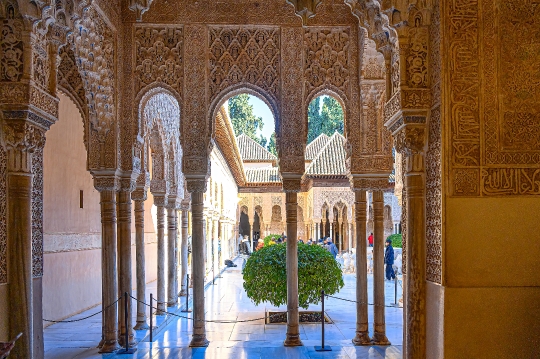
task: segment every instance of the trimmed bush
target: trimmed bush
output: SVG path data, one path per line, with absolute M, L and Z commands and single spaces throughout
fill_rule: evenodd
M 248 296 L 257 305 L 263 302 L 268 302 L 275 306 L 285 305 L 287 301 L 286 249 L 286 243 L 264 247 L 250 256 L 243 271 L 244 287 Z M 298 267 L 299 307 L 306 308 L 312 303 L 317 304 L 320 300 L 320 291 L 324 289 L 325 293 L 331 295 L 339 291 L 344 285 L 341 267 L 327 250 L 319 246 L 298 243 Z
M 395 248 L 402 248 L 402 234 L 393 234 L 389 236 L 386 238 L 392 240 L 392 246 Z
M 277 243 L 277 239 L 281 237 L 281 235 L 277 234 L 271 234 L 267 236 L 263 239 L 264 241 L 264 246 L 268 246 L 269 245 L 271 240 L 272 240 Z

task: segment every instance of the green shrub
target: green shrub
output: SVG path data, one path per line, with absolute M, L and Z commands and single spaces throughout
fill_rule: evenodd
M 287 301 L 286 243 L 264 247 L 250 256 L 243 271 L 244 287 L 248 296 L 257 305 L 263 302 L 268 302 L 275 306 L 285 305 Z M 327 250 L 319 246 L 298 243 L 298 268 L 299 302 L 300 307 L 306 308 L 312 303 L 317 304 L 320 300 L 321 289 L 324 289 L 326 294 L 332 295 L 344 286 L 341 267 Z
M 281 235 L 277 234 L 271 234 L 267 236 L 263 239 L 264 241 L 264 246 L 268 246 L 270 241 L 272 240 L 277 243 L 277 239 L 281 237 Z
M 393 234 L 389 236 L 386 238 L 392 240 L 392 246 L 395 248 L 402 248 L 402 234 Z

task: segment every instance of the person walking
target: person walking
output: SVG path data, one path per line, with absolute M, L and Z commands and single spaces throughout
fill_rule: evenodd
M 242 271 L 244 268 L 247 260 L 251 254 L 252 253 L 251 249 L 250 242 L 247 235 L 242 239 L 242 241 L 239 246 L 240 257 L 241 256 L 243 260 L 242 267 Z
M 392 245 L 392 241 L 391 239 L 387 239 L 385 243 L 386 248 L 385 251 L 386 276 L 387 281 L 388 280 L 394 280 L 395 278 L 395 274 L 393 269 L 394 259 L 394 251 Z
M 332 241 L 333 240 L 329 237 L 327 240 L 327 243 L 326 248 L 334 257 L 335 260 L 338 254 L 338 250 L 337 248 Z
M 372 232 L 368 238 L 368 243 L 369 247 L 373 247 L 374 240 L 374 236 Z

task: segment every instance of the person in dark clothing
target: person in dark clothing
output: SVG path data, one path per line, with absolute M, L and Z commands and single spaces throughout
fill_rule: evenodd
M 393 269 L 394 259 L 394 251 L 392 245 L 392 241 L 391 239 L 387 239 L 385 245 L 386 245 L 385 254 L 386 274 L 386 278 L 387 280 L 391 280 L 395 279 L 395 274 Z
M 327 250 L 333 255 L 334 259 L 336 259 L 337 255 L 339 252 L 336 246 L 332 243 L 332 239 L 330 238 L 328 238 L 327 244 L 325 248 Z

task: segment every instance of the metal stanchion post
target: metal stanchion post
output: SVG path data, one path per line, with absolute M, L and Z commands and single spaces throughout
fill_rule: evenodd
M 324 294 L 324 290 L 322 290 L 321 293 L 321 299 L 322 303 L 321 314 L 322 320 L 321 318 L 322 328 L 322 345 L 320 346 L 315 346 L 315 351 L 320 352 L 328 351 L 332 351 L 331 347 L 327 346 L 325 346 L 324 341 L 324 330 L 325 318 L 324 303 L 324 299 L 325 295 Z
M 133 354 L 138 350 L 135 348 L 129 348 L 129 340 L 128 319 L 129 312 L 128 307 L 128 294 L 126 291 L 124 294 L 124 314 L 125 324 L 124 322 L 125 328 L 125 348 L 118 351 L 117 354 Z
M 150 342 L 153 342 L 153 295 L 154 294 L 150 293 Z
M 186 292 L 186 296 L 185 309 L 181 311 L 187 313 L 191 312 L 191 310 L 189 308 L 189 274 L 187 274 Z

